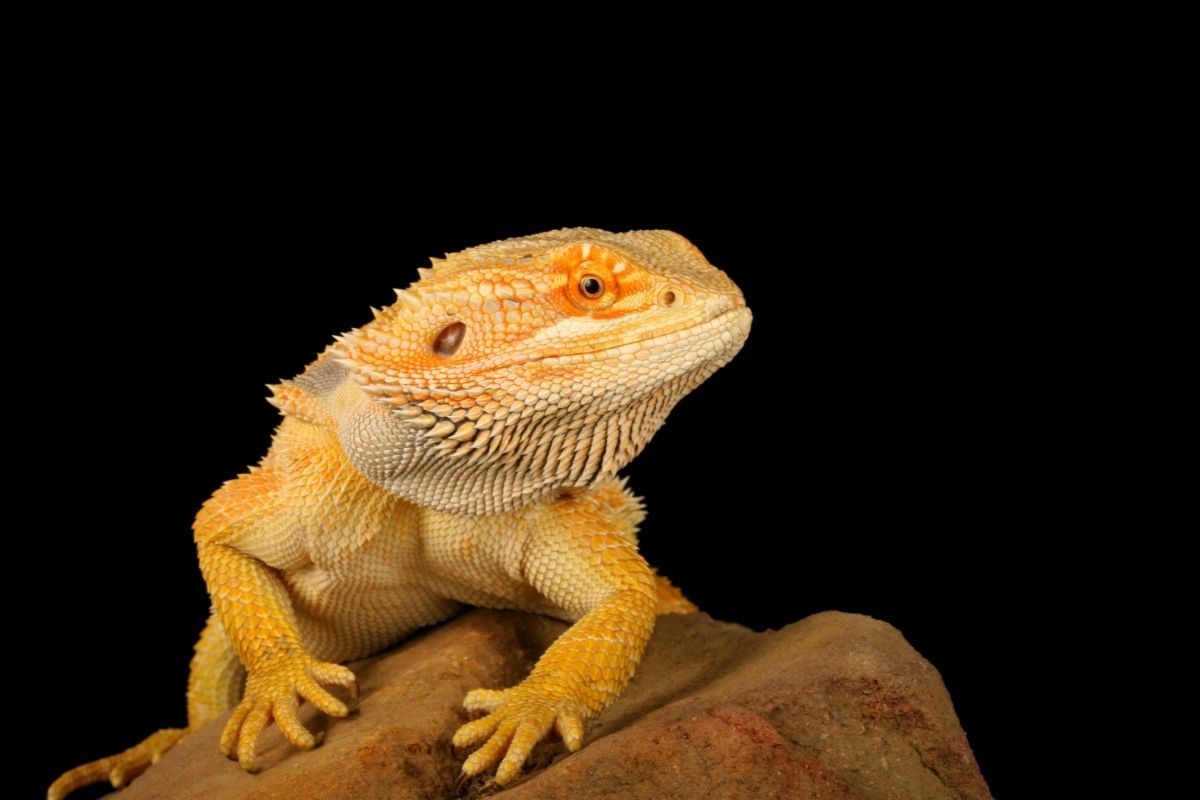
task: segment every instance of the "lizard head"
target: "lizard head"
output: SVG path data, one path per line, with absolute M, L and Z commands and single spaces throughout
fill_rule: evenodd
M 342 435 L 348 454 L 369 477 L 400 496 L 443 510 L 477 514 L 511 509 L 558 489 L 587 487 L 612 476 L 643 448 L 678 400 L 736 354 L 748 335 L 751 316 L 736 285 L 683 237 L 665 230 L 614 234 L 594 229 L 568 229 L 471 248 L 438 261 L 370 323 L 339 338 L 334 356 L 387 414 Z

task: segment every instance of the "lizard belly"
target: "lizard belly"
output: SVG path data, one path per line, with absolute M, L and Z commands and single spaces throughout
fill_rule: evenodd
M 438 595 L 451 598 L 461 603 L 486 608 L 514 610 L 543 614 L 562 620 L 572 621 L 578 617 L 550 603 L 529 586 L 494 575 L 490 576 L 490 585 L 482 585 L 438 575 L 429 580 Z
M 425 586 L 417 569 L 415 537 L 407 534 L 378 537 L 366 547 L 331 564 L 314 563 L 286 572 L 283 576 L 292 599 L 302 643 L 316 658 L 332 661 L 345 661 L 363 657 L 382 650 L 420 628 L 448 618 L 460 608 L 459 604 Z
M 550 602 L 532 586 L 522 570 L 520 553 L 533 527 L 552 525 L 543 512 L 544 504 L 536 504 L 532 507 L 505 514 L 481 516 L 453 515 L 426 509 L 421 517 L 422 565 L 426 585 L 439 595 L 473 606 L 539 613 L 572 622 L 579 617 Z

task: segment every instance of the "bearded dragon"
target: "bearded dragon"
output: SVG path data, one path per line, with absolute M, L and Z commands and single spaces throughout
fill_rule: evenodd
M 554 731 L 572 753 L 582 746 L 586 726 L 624 690 L 641 658 L 658 614 L 694 612 L 694 606 L 638 554 L 636 534 L 644 509 L 616 473 L 639 453 L 679 400 L 737 354 L 748 334 L 752 317 L 737 286 L 683 237 L 668 231 L 607 232 L 596 229 L 567 229 L 479 246 L 439 259 L 370 322 L 337 338 L 298 378 L 270 387 L 283 418 L 261 463 L 216 490 L 194 520 L 194 538 L 213 609 L 190 664 L 187 728 L 163 729 L 121 754 L 70 769 L 49 787 L 50 800 L 107 777 L 118 788 L 144 770 L 183 737 L 233 708 L 220 740 L 221 751 L 253 772 L 260 735 L 273 720 L 291 744 L 307 750 L 319 742 L 296 716 L 301 700 L 336 718 L 348 715 L 349 706 L 328 690 L 340 686 L 356 697 L 355 675 L 340 663 L 378 652 L 419 628 L 444 620 L 466 605 L 540 612 L 575 623 L 539 659 L 526 679 L 512 688 L 471 690 L 462 702 L 467 711 L 486 713 L 456 730 L 454 746 L 480 746 L 462 763 L 464 777 L 495 769 L 501 786 L 517 778 L 534 745 Z

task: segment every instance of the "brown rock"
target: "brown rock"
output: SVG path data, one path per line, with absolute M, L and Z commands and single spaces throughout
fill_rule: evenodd
M 701 615 L 661 617 L 645 660 L 627 691 L 601 718 L 579 753 L 567 755 L 558 742 L 540 744 L 524 778 L 504 791 L 483 778 L 457 790 L 460 759 L 448 743 L 453 732 L 466 718 L 459 704 L 469 688 L 508 686 L 520 680 L 544 648 L 565 629 L 565 624 L 532 615 L 476 610 L 400 645 L 391 652 L 353 664 L 363 690 L 358 713 L 345 720 L 327 720 L 306 707 L 309 727 L 327 732 L 324 744 L 313 752 L 297 752 L 272 727 L 263 741 L 260 775 L 249 775 L 217 752 L 222 720 L 186 740 L 117 797 L 121 800 L 267 800 L 494 797 L 510 800 L 616 798 L 781 798 L 847 800 L 991 798 L 937 672 L 890 625 L 862 616 L 828 611 L 774 632 L 757 633 Z

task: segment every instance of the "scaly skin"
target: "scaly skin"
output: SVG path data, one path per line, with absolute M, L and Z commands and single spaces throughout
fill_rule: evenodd
M 502 786 L 517 777 L 534 745 L 554 730 L 572 752 L 581 748 L 586 725 L 621 693 L 638 665 L 658 613 L 685 613 L 696 609 L 638 555 L 636 533 L 643 509 L 615 473 L 640 451 L 677 401 L 737 353 L 749 332 L 750 315 L 736 286 L 683 238 L 664 230 L 615 234 L 593 229 L 569 229 L 473 248 L 439 261 L 368 324 L 341 337 L 300 376 L 271 389 L 284 417 L 260 465 L 222 486 L 202 508 L 193 526 L 200 564 L 215 610 L 195 650 L 188 690 L 188 728 L 160 730 L 134 749 L 66 772 L 48 791 L 53 800 L 82 785 L 107 778 L 117 787 L 138 774 L 182 737 L 234 708 L 221 736 L 221 751 L 253 771 L 259 737 L 271 721 L 300 749 L 318 744 L 296 715 L 301 699 L 336 717 L 349 712 L 330 687 L 356 692 L 354 676 L 341 663 L 377 652 L 422 626 L 450 617 L 465 604 L 549 614 L 576 623 L 543 654 L 528 677 L 514 688 L 472 690 L 463 706 L 487 714 L 460 727 L 454 745 L 479 746 L 462 767 L 468 777 L 494 768 Z

